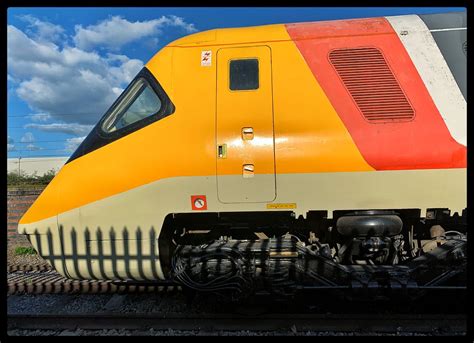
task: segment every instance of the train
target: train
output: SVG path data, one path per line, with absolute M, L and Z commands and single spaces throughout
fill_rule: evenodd
M 111 106 L 18 223 L 18 233 L 26 235 L 39 254 L 63 276 L 80 280 L 94 279 L 141 283 L 176 283 L 191 290 L 251 295 L 262 290 L 276 294 L 293 294 L 302 289 L 372 289 L 382 291 L 464 288 L 466 284 L 467 240 L 466 12 L 447 13 L 350 19 L 209 30 L 188 35 L 166 45 L 151 58 Z

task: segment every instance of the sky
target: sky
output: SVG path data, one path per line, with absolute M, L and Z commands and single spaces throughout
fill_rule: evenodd
M 70 156 L 122 91 L 153 55 L 170 42 L 192 33 L 218 28 L 237 27 L 285 23 L 412 14 L 440 13 L 465 10 L 459 7 L 339 8 L 306 8 L 302 7 L 296 8 L 171 8 L 43 8 L 8 8 L 7 20 L 7 157 L 12 158 L 23 157 Z

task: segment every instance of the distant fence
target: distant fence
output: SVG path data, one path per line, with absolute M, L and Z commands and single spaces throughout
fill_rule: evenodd
M 7 235 L 9 243 L 16 242 L 28 242 L 24 236 L 17 233 L 17 225 L 22 216 L 41 193 L 45 187 L 45 185 L 39 185 L 41 186 L 19 187 L 9 187 L 7 191 Z

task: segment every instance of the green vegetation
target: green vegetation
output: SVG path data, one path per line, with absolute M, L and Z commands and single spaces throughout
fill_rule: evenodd
M 36 250 L 32 247 L 25 247 L 21 246 L 15 248 L 15 254 L 18 255 L 35 255 L 37 254 Z
M 7 173 L 7 186 L 23 186 L 36 185 L 40 186 L 42 185 L 46 185 L 52 180 L 55 175 L 55 170 L 49 170 L 49 171 L 39 177 L 36 172 L 31 175 L 26 175 L 22 173 L 20 174 L 17 172 L 11 172 Z

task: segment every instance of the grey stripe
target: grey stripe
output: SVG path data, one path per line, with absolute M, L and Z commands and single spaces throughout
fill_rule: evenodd
M 448 65 L 465 99 L 467 99 L 467 61 L 466 57 L 467 45 L 467 23 L 466 12 L 455 12 L 451 13 L 436 14 L 424 15 L 419 15 L 429 29 L 433 37 Z

